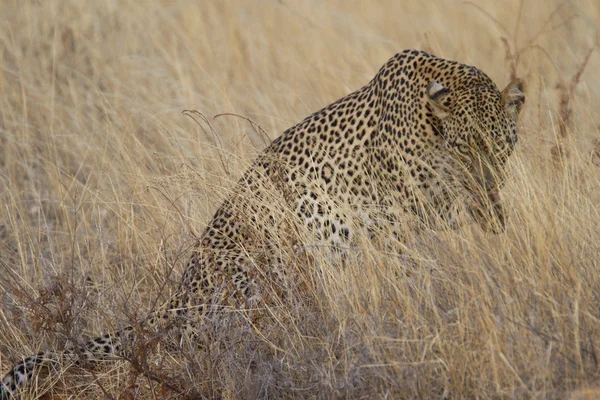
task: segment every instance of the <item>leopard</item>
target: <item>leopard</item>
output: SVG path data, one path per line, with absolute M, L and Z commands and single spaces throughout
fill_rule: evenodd
M 131 353 L 140 326 L 149 331 L 173 327 L 194 342 L 203 340 L 197 329 L 208 315 L 216 315 L 226 309 L 260 310 L 252 318 L 259 320 L 261 307 L 284 295 L 290 278 L 289 266 L 296 252 L 285 251 L 282 247 L 300 248 L 303 240 L 334 249 L 343 249 L 360 236 L 405 241 L 407 228 L 456 229 L 457 212 L 487 231 L 498 235 L 506 230 L 509 218 L 500 194 L 508 177 L 507 162 L 516 149 L 518 117 L 525 102 L 523 80 L 513 79 L 501 92 L 489 76 L 477 68 L 417 50 L 404 50 L 387 61 L 368 84 L 325 107 L 286 130 L 262 151 L 217 210 L 196 243 L 174 295 L 164 304 L 137 324 L 98 337 L 60 352 L 44 351 L 19 361 L 3 378 L 0 389 L 1 400 L 15 398 L 45 370 L 45 375 L 69 364 L 123 357 Z

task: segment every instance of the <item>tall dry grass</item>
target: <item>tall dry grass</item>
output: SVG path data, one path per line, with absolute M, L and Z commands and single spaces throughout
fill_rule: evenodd
M 282 131 L 310 113 L 365 84 L 388 58 L 403 48 L 416 48 L 480 67 L 502 87 L 515 75 L 527 80 L 527 103 L 522 115 L 519 148 L 511 164 L 512 177 L 503 196 L 511 208 L 508 233 L 489 237 L 472 225 L 455 232 L 424 232 L 413 238 L 404 256 L 383 253 L 365 240 L 355 261 L 339 269 L 323 258 L 312 266 L 314 284 L 306 297 L 299 296 L 274 315 L 275 327 L 259 333 L 222 331 L 226 349 L 191 349 L 178 359 L 167 351 L 144 364 L 143 356 L 133 368 L 125 362 L 55 376 L 66 396 L 136 398 L 226 397 L 471 398 L 561 398 L 594 395 L 600 375 L 600 327 L 598 262 L 600 251 L 600 144 L 598 104 L 600 99 L 598 37 L 600 7 L 596 1 L 357 1 L 183 1 L 163 2 L 78 1 L 26 2 L 3 0 L 0 9 L 0 361 L 2 373 L 23 356 L 45 349 L 63 349 L 68 341 L 91 337 L 137 321 L 173 292 L 194 240 L 253 157 Z M 199 110 L 194 123 L 182 110 Z

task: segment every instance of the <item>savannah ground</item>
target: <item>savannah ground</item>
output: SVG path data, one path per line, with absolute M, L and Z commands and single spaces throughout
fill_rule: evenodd
M 511 214 L 507 233 L 497 236 L 486 235 L 472 223 L 456 231 L 419 233 L 402 256 L 382 252 L 365 241 L 357 261 L 335 270 L 324 258 L 315 262 L 311 289 L 279 311 L 285 315 L 279 327 L 249 335 L 228 330 L 217 349 L 183 351 L 178 355 L 149 344 L 132 363 L 120 362 L 92 368 L 73 368 L 54 377 L 55 398 L 290 398 L 477 398 L 561 398 L 591 395 L 600 384 L 600 130 L 599 38 L 600 4 L 596 0 L 462 1 L 163 1 L 2 1 L 0 5 L 0 370 L 4 375 L 19 358 L 46 349 L 62 350 L 70 339 L 78 341 L 136 322 L 172 294 L 197 236 L 255 155 L 284 130 L 324 106 L 367 83 L 388 58 L 404 48 L 416 48 L 481 68 L 502 88 L 516 75 L 526 81 L 526 105 L 521 115 L 519 144 L 510 166 L 511 178 L 502 194 Z M 195 120 L 181 112 L 196 109 Z

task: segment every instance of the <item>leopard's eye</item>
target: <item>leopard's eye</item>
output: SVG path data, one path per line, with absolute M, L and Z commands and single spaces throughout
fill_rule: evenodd
M 469 146 L 465 144 L 459 144 L 457 147 L 457 149 L 458 153 L 464 156 L 469 156 L 470 151 L 470 146 Z

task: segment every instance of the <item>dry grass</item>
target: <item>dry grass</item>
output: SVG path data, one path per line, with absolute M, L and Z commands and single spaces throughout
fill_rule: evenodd
M 68 340 L 94 336 L 138 320 L 173 291 L 195 238 L 256 153 L 283 130 L 314 111 L 366 83 L 389 57 L 403 48 L 418 48 L 480 67 L 502 87 L 515 75 L 527 80 L 527 103 L 522 117 L 519 149 L 511 165 L 513 178 L 504 192 L 512 208 L 508 233 L 489 237 L 472 225 L 455 232 L 427 232 L 415 238 L 404 258 L 381 253 L 366 242 L 357 261 L 334 271 L 325 259 L 315 264 L 312 298 L 295 298 L 293 306 L 280 309 L 283 322 L 258 334 L 227 329 L 221 339 L 227 349 L 190 350 L 178 359 L 166 353 L 149 361 L 161 385 L 123 362 L 98 369 L 75 370 L 57 377 L 72 397 L 181 398 L 161 373 L 177 375 L 176 383 L 187 396 L 238 398 L 266 397 L 435 398 L 447 394 L 454 398 L 580 398 L 597 395 L 600 375 L 600 321 L 599 300 L 600 210 L 599 55 L 596 47 L 600 12 L 597 1 L 380 1 L 212 1 L 136 2 L 20 1 L 4 0 L 0 8 L 0 365 L 3 373 L 22 356 L 47 348 L 62 349 Z M 180 112 L 195 108 L 208 118 L 197 124 Z M 256 122 L 265 132 L 242 118 L 217 113 L 236 113 Z

